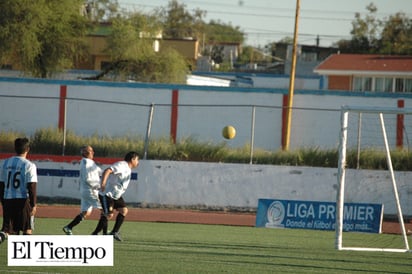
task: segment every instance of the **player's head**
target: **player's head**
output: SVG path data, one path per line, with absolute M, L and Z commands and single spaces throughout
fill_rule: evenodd
M 29 151 L 30 149 L 30 144 L 28 138 L 22 137 L 24 138 L 16 138 L 14 144 L 16 154 L 20 155 L 25 153 Z
M 124 158 L 125 161 L 128 162 L 132 169 L 138 166 L 139 164 L 139 154 L 137 152 L 131 151 L 127 153 Z
M 82 145 L 80 152 L 82 156 L 82 157 L 89 158 L 93 158 L 94 154 L 94 152 L 93 148 L 89 145 L 84 145 L 83 147 Z

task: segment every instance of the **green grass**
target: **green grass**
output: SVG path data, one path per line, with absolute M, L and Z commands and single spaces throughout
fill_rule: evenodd
M 8 267 L 6 258 L 7 244 L 0 245 L 0 273 L 411 273 L 412 266 L 411 253 L 368 252 L 350 251 L 338 251 L 334 249 L 334 232 L 291 229 L 274 229 L 213 225 L 177 224 L 169 223 L 125 222 L 122 228 L 123 242 L 114 242 L 114 267 Z M 67 223 L 69 219 L 47 219 L 41 218 L 36 220 L 36 234 L 62 234 L 61 227 Z M 89 234 L 96 225 L 96 221 L 86 220 L 74 229 L 74 234 Z M 378 235 L 374 234 L 373 238 L 379 238 L 379 243 L 391 243 L 401 236 L 388 234 Z M 355 241 L 363 241 L 365 234 L 350 233 L 348 237 Z

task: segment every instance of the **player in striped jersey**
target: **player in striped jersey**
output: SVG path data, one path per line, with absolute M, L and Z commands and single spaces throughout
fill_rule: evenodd
M 35 164 L 27 159 L 30 148 L 29 140 L 26 138 L 17 138 L 14 143 L 16 155 L 5 160 L 1 168 L 0 175 L 0 198 L 3 208 L 3 225 L 0 239 L 4 240 L 8 234 L 20 234 L 20 230 L 26 235 L 32 234 L 33 226 L 33 219 L 36 212 L 36 207 L 37 197 L 36 193 L 37 185 L 37 170 Z

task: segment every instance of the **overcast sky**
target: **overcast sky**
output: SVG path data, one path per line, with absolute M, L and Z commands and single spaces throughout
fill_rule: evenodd
M 246 43 L 255 46 L 264 46 L 270 42 L 277 41 L 287 36 L 293 37 L 297 1 L 291 0 L 211 0 L 201 1 L 179 0 L 180 4 L 185 4 L 187 10 L 191 11 L 198 8 L 207 12 L 205 21 L 216 20 L 238 26 L 247 35 Z M 298 30 L 298 44 L 315 45 L 318 34 L 321 46 L 330 46 L 333 42 L 343 39 L 350 39 L 350 32 L 352 28 L 352 22 L 356 12 L 367 15 L 366 6 L 371 3 L 375 4 L 378 10 L 377 14 L 378 18 L 383 19 L 400 12 L 404 13 L 412 19 L 412 0 L 327 0 L 300 0 L 300 8 Z M 150 12 L 159 7 L 166 7 L 169 0 L 118 0 L 121 7 L 137 11 Z

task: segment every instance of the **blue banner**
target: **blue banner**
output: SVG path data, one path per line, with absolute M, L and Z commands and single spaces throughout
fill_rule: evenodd
M 304 201 L 287 200 L 259 199 L 258 204 L 258 208 L 256 218 L 256 227 L 285 228 L 294 228 L 324 230 L 335 230 L 336 203 L 332 202 Z M 352 203 L 344 203 L 343 231 L 350 231 L 376 233 L 381 233 L 381 229 L 383 217 L 383 204 Z

